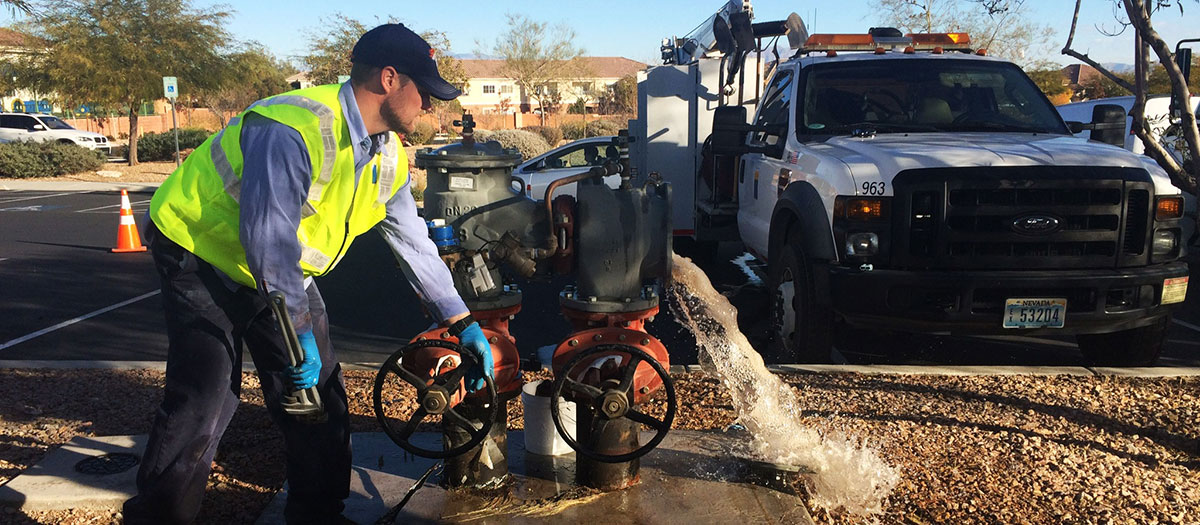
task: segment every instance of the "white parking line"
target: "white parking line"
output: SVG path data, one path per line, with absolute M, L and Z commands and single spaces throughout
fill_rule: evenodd
M 1200 326 L 1195 325 L 1187 322 L 1176 319 L 1172 319 L 1172 323 L 1173 322 L 1193 331 L 1200 332 Z
M 109 205 L 93 208 L 81 210 L 77 210 L 78 213 L 82 213 L 91 212 L 113 208 L 119 209 L 122 203 L 116 203 L 118 204 Z M 131 202 L 131 206 L 135 207 L 142 204 L 146 204 L 152 201 L 148 199 L 141 201 L 135 201 Z
M 133 298 L 92 312 L 55 325 L 0 344 L 0 351 L 13 346 L 85 320 L 125 306 L 153 296 L 161 293 L 161 290 L 155 290 Z
M 30 197 L 23 197 L 0 199 L 0 204 L 22 201 L 40 199 L 53 197 L 67 195 L 72 195 L 76 193 L 72 192 L 67 192 L 65 193 L 60 193 L 48 195 L 42 195 Z

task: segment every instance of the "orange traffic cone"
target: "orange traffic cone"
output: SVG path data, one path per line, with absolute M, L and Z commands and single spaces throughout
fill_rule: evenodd
M 141 242 L 140 237 L 135 222 L 129 198 L 126 190 L 121 190 L 120 222 L 118 228 L 117 248 L 111 250 L 115 253 L 142 252 L 148 250 Z

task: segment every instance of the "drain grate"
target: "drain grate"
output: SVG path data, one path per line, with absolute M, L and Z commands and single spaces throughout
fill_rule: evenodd
M 94 475 L 110 475 L 124 472 L 136 466 L 139 462 L 139 456 L 127 453 L 110 453 L 103 455 L 92 457 L 79 461 L 75 466 L 75 470 L 80 473 Z

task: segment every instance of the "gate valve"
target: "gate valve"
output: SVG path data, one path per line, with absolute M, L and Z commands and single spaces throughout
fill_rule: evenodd
M 377 375 L 373 391 L 374 410 L 378 421 L 390 439 L 403 449 L 421 457 L 443 459 L 463 454 L 480 444 L 488 435 L 497 413 L 497 389 L 494 379 L 485 375 L 486 388 L 472 395 L 471 403 L 480 403 L 487 411 L 479 426 L 456 410 L 466 393 L 463 379 L 470 368 L 480 364 L 475 354 L 450 341 L 428 339 L 417 341 L 399 349 L 386 360 Z M 410 441 L 417 428 L 427 417 L 440 415 L 444 423 L 459 427 L 470 435 L 470 440 L 455 448 L 439 450 L 421 448 Z M 384 411 L 382 392 L 391 374 L 416 389 L 417 408 L 400 427 Z M 442 357 L 435 366 L 422 375 L 413 372 L 410 365 L 414 362 L 430 358 Z M 453 360 L 443 359 L 445 355 L 457 356 L 458 365 L 443 373 L 443 365 Z
M 671 427 L 677 408 L 676 394 L 667 370 L 651 354 L 632 346 L 621 344 L 603 344 L 580 352 L 563 367 L 555 380 L 550 397 L 551 417 L 559 434 L 569 446 L 581 455 L 596 461 L 608 463 L 623 463 L 640 457 L 651 451 L 665 438 Z M 622 454 L 605 454 L 584 446 L 569 435 L 564 427 L 560 413 L 560 398 L 565 394 L 579 404 L 590 406 L 604 419 L 612 420 L 624 417 L 653 429 L 656 433 L 646 444 L 633 451 Z M 637 409 L 631 402 L 637 369 L 644 362 L 650 366 L 662 381 L 667 397 L 667 407 L 663 418 L 659 419 Z M 585 376 L 591 369 L 592 364 L 610 355 L 627 355 L 620 366 L 619 379 L 607 379 L 594 386 L 575 378 Z

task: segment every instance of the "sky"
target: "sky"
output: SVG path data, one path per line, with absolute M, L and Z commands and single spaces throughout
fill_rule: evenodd
M 574 29 L 587 56 L 621 56 L 651 64 L 659 63 L 659 46 L 664 37 L 685 35 L 714 12 L 725 0 L 615 0 L 582 2 L 569 0 L 415 1 L 342 0 L 338 2 L 307 0 L 226 0 L 193 0 L 193 5 L 200 8 L 222 5 L 234 12 L 228 27 L 237 39 L 258 41 L 279 57 L 293 59 L 305 54 L 311 35 L 324 33 L 332 14 L 341 13 L 371 26 L 395 18 L 418 31 L 437 30 L 448 34 L 454 53 L 486 52 L 505 27 L 505 13 L 523 14 L 537 21 L 566 24 Z M 869 26 L 880 25 L 867 0 L 808 1 L 754 0 L 755 21 L 781 20 L 794 10 L 805 20 L 810 32 L 864 32 Z M 1132 29 L 1117 37 L 1104 36 L 1098 28 L 1117 28 L 1113 15 L 1113 0 L 1083 0 L 1074 48 L 1103 63 L 1132 63 Z M 1035 19 L 1050 25 L 1056 32 L 1045 60 L 1063 65 L 1076 63 L 1073 58 L 1058 54 L 1067 37 L 1075 1 L 1071 0 L 1027 0 Z M 1155 27 L 1172 46 L 1178 39 L 1200 37 L 1200 2 L 1182 0 L 1186 5 L 1182 17 L 1177 9 L 1160 12 L 1154 16 Z M 12 14 L 0 14 L 0 25 L 12 24 Z

